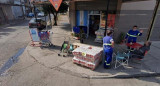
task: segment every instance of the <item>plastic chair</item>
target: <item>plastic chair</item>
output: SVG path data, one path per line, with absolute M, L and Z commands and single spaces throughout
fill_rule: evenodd
M 115 64 L 115 69 L 121 66 L 124 66 L 122 67 L 127 66 L 128 66 L 129 59 L 130 53 L 129 52 L 127 53 L 124 52 L 124 53 L 117 52 Z
M 75 26 L 74 28 L 73 26 L 73 32 L 77 34 L 81 33 L 80 32 L 80 28 Z

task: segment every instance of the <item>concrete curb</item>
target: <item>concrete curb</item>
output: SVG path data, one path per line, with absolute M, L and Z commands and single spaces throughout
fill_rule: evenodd
M 125 79 L 134 78 L 149 77 L 155 77 L 160 76 L 160 73 L 141 73 L 137 74 L 125 75 L 119 75 L 121 74 L 117 75 L 119 74 L 111 75 L 95 75 L 95 76 L 84 74 L 78 73 L 73 71 L 58 67 L 54 68 L 50 68 L 53 69 L 54 69 L 60 72 L 62 72 L 76 77 L 90 79 L 109 79 L 113 78 L 118 79 Z M 30 56 L 35 57 L 33 55 Z M 39 61 L 36 59 L 35 59 L 35 60 Z
M 93 79 L 107 79 L 111 78 L 122 79 L 137 78 L 146 77 L 155 77 L 160 76 L 160 73 L 143 73 L 141 74 L 126 75 L 120 75 L 106 76 L 91 76 L 88 78 Z

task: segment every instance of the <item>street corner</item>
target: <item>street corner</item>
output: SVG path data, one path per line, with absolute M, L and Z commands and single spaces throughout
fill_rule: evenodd
M 148 71 L 136 69 L 135 68 L 127 67 L 125 68 L 121 67 L 117 69 L 113 69 L 115 68 L 113 67 L 110 69 L 104 69 L 102 64 L 101 64 L 94 70 L 92 70 L 84 66 L 79 65 L 74 63 L 71 61 L 69 62 L 68 62 L 64 65 L 59 66 L 59 70 L 65 73 L 76 76 L 83 78 L 97 79 L 101 79 L 114 78 L 121 78 L 125 77 L 124 78 L 128 77 L 129 78 L 133 78 L 133 77 L 138 75 L 138 74 L 140 75 L 144 73 L 144 74 L 147 73 L 148 73 Z
M 59 47 L 54 46 L 51 48 L 43 48 L 43 49 L 39 47 L 35 47 L 29 46 L 28 45 L 27 52 L 31 57 L 32 58 L 37 62 L 42 65 L 49 68 L 54 69 L 54 68 L 64 64 L 70 61 L 71 61 L 71 57 L 64 57 L 58 56 L 59 52 L 60 52 Z

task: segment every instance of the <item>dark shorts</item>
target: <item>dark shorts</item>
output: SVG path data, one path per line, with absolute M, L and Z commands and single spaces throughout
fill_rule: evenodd
M 144 54 L 137 50 L 134 50 L 131 54 L 132 59 L 133 58 L 137 58 L 142 59 L 144 58 Z

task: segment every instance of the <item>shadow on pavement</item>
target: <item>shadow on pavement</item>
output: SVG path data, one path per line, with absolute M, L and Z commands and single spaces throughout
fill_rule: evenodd
M 46 28 L 47 30 L 51 30 L 52 28 L 52 26 L 47 26 Z
M 9 22 L 9 25 L 12 26 L 26 26 L 26 23 L 28 26 L 29 20 L 28 19 L 24 20 L 22 19 L 20 20 L 16 20 Z
M 129 63 L 129 67 L 125 68 L 124 67 L 120 67 L 116 69 L 114 69 L 114 63 L 115 65 L 114 61 L 111 69 L 105 69 L 103 68 L 103 64 L 101 64 L 93 71 L 87 68 L 83 67 L 82 67 L 78 65 L 73 64 L 71 60 L 70 62 L 68 62 L 60 66 L 59 67 L 64 70 L 68 72 L 71 72 L 77 74 L 81 74 L 79 75 L 84 74 L 90 76 L 107 76 L 118 75 L 116 74 L 121 75 L 129 75 L 140 74 L 152 72 L 149 68 L 142 64 L 138 64 L 130 62 Z M 72 30 L 69 23 L 68 24 L 66 20 L 61 20 L 63 21 L 60 25 L 52 27 L 54 28 L 55 27 L 58 29 L 54 29 L 58 32 L 54 33 L 55 34 L 53 38 L 57 38 L 57 40 L 64 40 L 69 37 L 66 36 L 67 33 L 71 33 Z M 91 45 L 91 46 L 95 46 L 102 47 L 102 44 L 100 43 L 95 43 L 94 40 L 96 38 L 92 37 L 88 37 L 90 38 L 84 40 L 84 44 Z M 56 43 L 59 44 L 54 46 L 56 47 L 52 47 L 48 48 L 50 50 L 54 52 L 59 53 L 61 48 L 61 44 L 59 43 L 63 43 L 63 41 Z M 120 51 L 127 49 L 125 48 L 127 47 L 123 46 L 116 45 L 115 48 L 116 49 L 115 52 Z M 140 80 L 152 82 L 154 82 L 158 83 L 156 78 L 154 77 L 152 78 L 156 80 L 152 80 L 141 78 L 137 78 Z M 65 16 L 63 19 L 66 18 Z M 56 42 L 58 41 L 53 40 Z M 55 30 L 53 29 L 52 29 L 53 31 Z M 66 33 L 63 32 L 68 32 Z M 73 40 L 75 39 L 70 39 Z M 80 40 L 75 40 L 78 41 Z M 64 58 L 63 60 L 65 60 Z
M 60 23 L 64 25 L 59 25 L 59 27 L 62 27 L 60 28 L 66 31 L 72 32 L 72 28 L 71 28 L 70 24 L 66 23 Z
M 0 37 L 3 35 L 7 36 L 12 32 L 14 32 L 18 29 L 20 29 L 17 27 L 22 26 L 26 26 L 24 27 L 28 26 L 28 20 L 15 20 L 14 22 L 13 20 L 11 24 L 11 21 L 8 25 L 4 26 L 6 25 L 0 27 Z
M 102 43 L 98 43 L 94 42 L 95 38 L 90 36 L 86 39 L 85 39 L 83 44 L 85 44 L 93 46 L 102 47 L 103 44 Z
M 56 50 L 60 50 L 61 48 L 61 46 L 55 45 L 48 48 L 48 49 L 52 51 Z
M 8 36 L 11 32 L 15 32 L 17 30 L 15 29 L 10 28 L 6 27 L 8 28 L 0 28 L 0 37 L 3 35 Z

